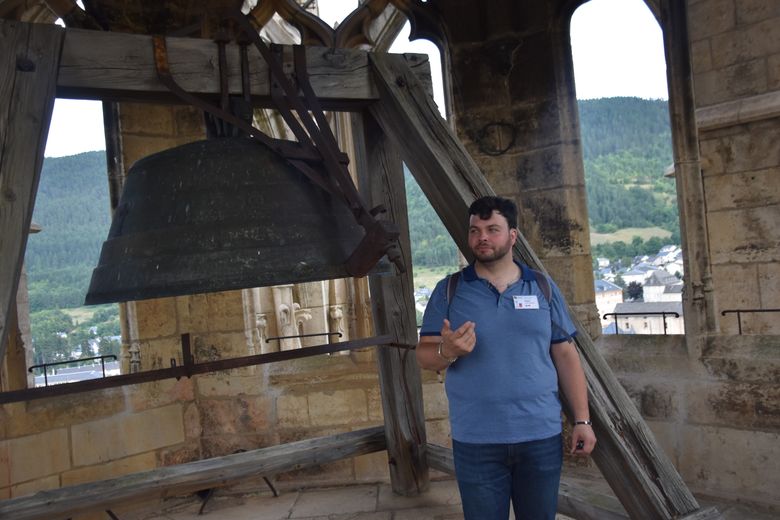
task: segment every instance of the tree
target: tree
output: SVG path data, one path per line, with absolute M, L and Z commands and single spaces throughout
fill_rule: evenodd
M 630 301 L 643 301 L 643 288 L 642 284 L 634 281 L 629 283 L 625 290 L 627 294 L 627 299 Z
M 33 343 L 33 347 L 36 363 L 43 363 L 61 361 L 70 359 L 72 350 L 68 340 L 68 335 L 73 329 L 72 319 L 65 313 L 58 310 L 36 312 L 31 318 L 31 328 Z

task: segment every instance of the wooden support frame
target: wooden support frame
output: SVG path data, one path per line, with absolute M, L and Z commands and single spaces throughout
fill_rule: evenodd
M 43 160 L 43 156 L 54 99 L 60 51 L 64 34 L 60 27 L 2 21 L 0 27 L 0 95 L 3 104 L 0 115 L 0 363 L 4 359 L 8 335 L 11 306 L 15 305 L 16 295 Z
M 369 114 L 358 114 L 351 118 L 360 191 L 370 207 L 384 206 L 400 231 L 399 245 L 406 271 L 394 277 L 370 276 L 369 280 L 375 331 L 395 337 L 398 342 L 407 345 L 417 345 L 416 315 L 414 305 L 411 250 L 409 234 L 403 166 L 398 152 Z M 394 492 L 407 496 L 415 495 L 428 489 L 429 479 L 426 455 L 426 436 L 420 371 L 413 349 L 381 348 L 377 353 L 383 407 L 392 485 Z
M 14 296 L 34 200 L 48 125 L 55 96 L 118 101 L 179 102 L 157 78 L 154 63 L 152 38 L 148 36 L 67 29 L 44 25 L 34 25 L 0 20 L 0 48 L 7 49 L 6 40 L 30 41 L 27 33 L 41 28 L 46 35 L 55 35 L 62 50 L 60 61 L 54 60 L 46 69 L 46 80 L 34 83 L 45 92 L 38 104 L 46 104 L 45 109 L 36 105 L 19 114 L 14 105 L 7 107 L 12 116 L 29 115 L 35 126 L 22 134 L 28 139 L 34 130 L 40 135 L 36 149 L 25 150 L 26 143 L 17 139 L 7 146 L 13 151 L 24 150 L 36 163 L 34 174 L 25 168 L 11 169 L 6 162 L 0 172 L 0 178 L 13 188 L 21 182 L 29 204 L 21 206 L 22 213 L 0 221 L 0 229 L 8 229 L 6 236 L 14 238 L 17 254 L 13 259 L 3 247 L 3 260 L 9 262 L 8 269 L 0 270 L 0 281 L 5 293 Z M 427 464 L 424 455 L 425 431 L 419 372 L 414 355 L 398 354 L 396 348 L 381 348 L 378 353 L 383 399 L 391 444 L 391 475 L 394 490 L 405 495 L 417 494 L 428 487 Z M 317 48 L 307 52 L 307 68 L 312 87 L 323 107 L 329 109 L 359 109 L 377 100 L 377 91 L 368 70 L 368 52 L 348 49 Z M 217 47 L 208 40 L 180 38 L 167 38 L 172 73 L 181 87 L 191 93 L 207 97 L 217 96 L 220 91 L 220 78 L 213 65 L 217 60 Z M 264 61 L 258 58 L 256 49 L 250 49 L 250 86 L 253 102 L 257 107 L 271 106 L 269 72 Z M 382 338 L 385 345 L 402 344 L 409 347 L 416 343 L 413 311 L 403 328 L 388 326 L 396 335 Z M 241 89 L 237 46 L 228 46 L 229 91 L 239 93 Z M 401 295 L 409 300 L 402 307 L 413 309 L 411 278 L 407 275 L 401 285 L 393 283 L 387 286 L 388 302 Z M 426 56 L 408 55 L 411 63 L 429 85 L 430 73 Z M 398 380 L 407 381 L 412 393 L 397 392 L 393 389 Z M 38 53 L 59 58 L 60 46 Z M 292 59 L 292 48 L 285 45 L 280 55 Z M 0 307 L 6 314 L 0 316 L 4 328 L 10 303 Z M 9 53 L 3 56 L 11 68 L 15 55 Z M 384 282 L 373 281 L 380 292 Z M 381 323 L 394 323 L 393 319 L 378 319 Z M 403 194 L 403 174 L 398 177 Z M 411 261 L 407 238 L 406 257 Z M 0 216 L 6 215 L 4 203 Z M 386 310 L 388 305 L 373 308 Z M 397 300 L 392 308 L 399 307 Z

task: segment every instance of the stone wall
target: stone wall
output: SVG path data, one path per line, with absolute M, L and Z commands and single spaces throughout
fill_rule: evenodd
M 158 467 L 382 424 L 383 416 L 374 356 L 370 350 L 346 355 L 326 356 L 197 376 L 191 379 L 168 380 L 49 399 L 3 405 L 0 413 L 0 500 L 25 495 L 41 490 L 94 481 Z M 309 485 L 388 480 L 386 452 L 380 452 L 283 475 L 268 475 L 283 488 Z
M 776 384 L 780 376 L 780 338 L 764 336 L 720 336 L 704 340 L 701 355 L 688 356 L 684 336 L 603 336 L 598 343 L 599 348 L 669 457 L 693 492 L 726 499 L 754 502 L 780 509 L 776 484 L 780 478 L 780 467 L 772 459 L 780 439 L 780 393 Z
M 689 4 L 690 32 L 694 85 L 700 134 L 700 148 L 714 286 L 720 310 L 780 308 L 780 211 L 780 98 L 780 9 L 775 1 L 691 0 Z M 742 316 L 742 331 L 757 334 L 775 334 L 780 332 L 778 313 L 750 313 Z M 720 316 L 720 329 L 726 333 L 736 333 L 738 326 L 736 315 Z

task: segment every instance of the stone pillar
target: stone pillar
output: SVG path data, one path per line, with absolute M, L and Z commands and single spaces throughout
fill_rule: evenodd
M 448 48 L 452 78 L 453 121 L 458 135 L 496 192 L 517 202 L 522 232 L 562 290 L 581 322 L 596 336 L 600 334 L 593 283 L 584 174 L 568 27 L 568 16 L 561 16 L 555 2 L 540 0 L 520 3 L 509 0 L 491 0 L 484 2 L 437 3 L 449 32 Z M 466 23 L 462 20 L 484 20 L 486 24 Z
M 301 348 L 300 338 L 289 338 L 289 337 L 298 335 L 298 328 L 295 313 L 297 304 L 293 300 L 293 284 L 275 286 L 272 288 L 274 300 L 274 309 L 277 333 L 278 337 L 288 337 L 285 339 L 276 340 L 279 346 L 279 350 L 288 350 Z
M 299 325 L 300 334 L 321 334 L 323 335 L 301 338 L 301 344 L 305 347 L 328 343 L 329 322 L 328 311 L 328 287 L 327 282 L 318 281 L 296 284 L 297 301 L 300 305 L 299 316 L 303 320 Z
M 351 280 L 337 279 L 328 281 L 328 298 L 330 306 L 328 311 L 329 321 L 329 331 L 336 334 L 329 336 L 331 342 L 349 341 L 354 336 L 355 328 L 353 307 L 347 285 Z

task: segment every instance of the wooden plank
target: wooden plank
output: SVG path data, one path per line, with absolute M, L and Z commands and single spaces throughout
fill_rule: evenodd
M 628 518 L 623 508 L 615 497 L 586 488 L 563 476 L 559 487 L 558 512 L 579 520 L 624 520 Z M 427 459 L 431 468 L 454 476 L 455 472 L 452 449 L 430 443 L 427 447 Z
M 58 62 L 64 30 L 56 26 L 5 21 L 0 21 L 0 101 L 4 105 L 0 109 L 0 361 L 4 358 L 8 331 L 9 311 L 14 303 L 41 169 L 51 113 L 53 108 Z
M 74 515 L 90 512 L 99 512 L 109 508 L 143 499 L 163 498 L 215 487 L 226 486 L 248 478 L 272 475 L 384 450 L 386 443 L 382 426 L 296 442 L 141 472 L 101 481 L 81 484 L 37 493 L 31 496 L 16 498 L 0 502 L 0 518 L 18 520 L 57 520 L 69 518 Z
M 352 118 L 353 134 L 360 192 L 371 208 L 382 204 L 388 211 L 386 217 L 398 226 L 400 233 L 400 252 L 407 271 L 396 276 L 369 276 L 369 283 L 375 332 L 391 335 L 396 343 L 412 346 L 417 343 L 416 314 L 414 308 L 411 249 L 409 237 L 403 169 L 399 154 L 370 115 L 362 118 L 359 114 Z M 429 474 L 425 455 L 426 439 L 420 370 L 413 350 L 387 347 L 376 350 L 390 466 L 391 484 L 394 492 L 406 496 L 412 496 L 426 490 L 429 485 Z
M 455 476 L 455 469 L 452 449 L 433 444 L 428 444 L 426 451 L 427 460 L 430 468 L 439 471 Z
M 461 250 L 468 255 L 467 240 L 467 209 L 470 203 L 480 196 L 494 194 L 481 172 L 416 81 L 403 60 L 395 56 L 375 54 L 370 58 L 380 92 L 380 101 L 371 105 L 369 109 L 384 130 L 395 142 L 419 184 Z M 577 322 L 578 333 L 576 338 L 587 378 L 592 416 L 598 442 L 593 458 L 623 505 L 632 517 L 647 519 L 668 519 L 699 510 L 699 505 L 657 442 L 630 399 L 596 348 L 585 329 Z M 543 266 L 522 235 L 515 246 L 515 254 L 533 268 L 543 270 Z
M 119 101 L 179 102 L 156 77 L 151 36 L 143 35 L 67 29 L 59 71 L 57 97 L 112 100 Z M 348 108 L 362 105 L 377 98 L 377 92 L 369 74 L 367 52 L 353 49 L 334 49 L 322 47 L 307 47 L 307 69 L 313 89 L 325 109 Z M 212 41 L 204 39 L 168 37 L 167 42 L 171 72 L 174 78 L 184 90 L 193 94 L 216 96 L 219 92 L 219 77 L 217 47 Z M 270 100 L 268 67 L 254 46 L 249 46 L 249 57 L 251 90 L 256 106 L 272 106 Z M 229 44 L 226 51 L 229 74 L 228 86 L 231 93 L 241 94 L 240 60 L 237 45 Z M 416 55 L 415 65 L 424 75 L 429 68 L 427 55 Z M 292 46 L 282 46 L 285 63 L 292 60 Z

